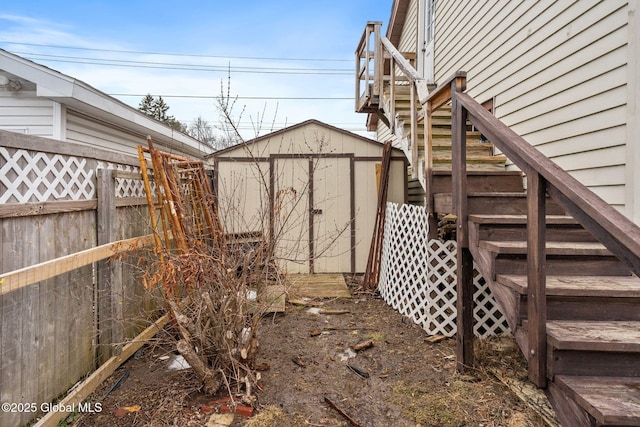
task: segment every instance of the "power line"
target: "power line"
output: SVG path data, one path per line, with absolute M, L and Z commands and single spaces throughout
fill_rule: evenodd
M 218 65 L 192 64 L 161 62 L 141 61 L 114 59 L 110 59 L 87 57 L 70 56 L 56 55 L 26 52 L 14 52 L 15 54 L 24 55 L 36 55 L 40 57 L 66 59 L 89 61 L 97 61 L 101 64 L 104 63 L 108 65 L 133 64 L 171 66 L 187 67 L 202 68 L 227 71 L 232 67 L 225 65 L 224 66 Z M 260 70 L 268 70 L 290 72 L 296 71 L 343 72 L 351 73 L 352 69 L 336 68 L 307 68 L 275 67 L 260 67 Z M 234 66 L 234 70 L 254 70 L 258 67 Z
M 199 99 L 220 99 L 224 98 L 248 100 L 354 100 L 350 97 L 289 97 L 267 96 L 231 96 L 229 97 L 220 95 L 216 96 L 194 95 L 173 95 L 151 94 L 153 96 L 159 96 L 163 98 L 176 98 Z M 113 93 L 109 93 L 110 96 L 129 97 L 144 97 L 148 94 L 135 94 Z
M 0 44 L 6 44 L 27 46 L 53 48 L 89 51 L 117 53 L 154 55 L 188 57 L 234 59 L 290 61 L 329 62 L 352 62 L 352 60 L 344 59 L 310 58 L 267 57 L 237 56 L 207 55 L 201 54 L 190 54 L 178 53 L 143 51 L 125 50 L 109 49 L 91 48 L 71 46 L 28 43 L 8 41 L 0 41 Z
M 71 60 L 44 58 L 38 56 L 28 55 L 22 56 L 27 59 L 54 62 L 108 66 L 117 67 L 134 68 L 159 69 L 216 72 L 228 72 L 256 74 L 286 74 L 291 75 L 295 74 L 302 75 L 347 75 L 351 73 L 345 72 L 332 71 L 328 72 L 314 71 L 262 71 L 258 69 L 251 70 L 223 67 L 214 68 L 213 66 L 195 66 L 191 67 L 175 66 L 145 65 L 141 64 L 137 65 L 133 64 L 117 64 L 111 63 L 80 60 Z

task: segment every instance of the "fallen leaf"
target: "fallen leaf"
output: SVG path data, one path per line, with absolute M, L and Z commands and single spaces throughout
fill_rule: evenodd
M 133 406 L 124 407 L 120 408 L 123 409 L 124 411 L 131 412 L 137 412 L 141 410 L 141 406 L 139 405 L 131 405 Z

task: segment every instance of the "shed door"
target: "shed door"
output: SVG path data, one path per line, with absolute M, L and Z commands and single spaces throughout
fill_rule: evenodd
M 321 158 L 314 160 L 312 204 L 313 235 L 311 241 L 313 255 L 311 269 L 315 273 L 352 272 L 352 253 L 355 249 L 352 245 L 351 228 L 353 213 L 351 182 L 352 176 L 350 158 Z
M 353 208 L 351 200 L 352 176 L 349 158 L 326 157 L 328 158 L 276 158 L 274 164 L 274 231 L 278 244 L 276 254 L 281 261 L 280 266 L 290 273 L 311 273 L 350 272 L 352 263 L 351 221 Z
M 309 273 L 309 170 L 309 160 L 305 158 L 276 158 L 274 162 L 274 169 L 273 182 L 275 190 L 273 194 L 274 238 L 277 244 L 275 252 L 281 266 L 288 274 Z

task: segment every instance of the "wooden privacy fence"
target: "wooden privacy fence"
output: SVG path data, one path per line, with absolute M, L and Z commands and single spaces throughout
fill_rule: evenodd
M 0 239 L 2 250 L 0 263 L 0 322 L 0 402 L 35 404 L 36 411 L 0 412 L 0 426 L 16 426 L 25 424 L 37 416 L 42 404 L 64 395 L 69 388 L 119 351 L 127 339 L 136 336 L 156 315 L 156 301 L 144 291 L 140 279 L 142 266 L 108 257 L 152 243 L 143 184 L 139 172 L 139 163 L 136 157 L 80 145 L 8 132 L 0 131 Z

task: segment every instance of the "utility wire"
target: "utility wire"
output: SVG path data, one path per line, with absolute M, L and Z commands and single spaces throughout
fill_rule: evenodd
M 87 57 L 69 56 L 45 54 L 28 52 L 20 52 L 14 51 L 13 53 L 20 55 L 36 55 L 40 57 L 66 59 L 89 61 L 99 61 L 100 64 L 104 63 L 109 65 L 132 64 L 171 66 L 205 68 L 210 68 L 216 70 L 222 70 L 227 71 L 229 68 L 228 64 L 223 66 L 219 65 L 192 64 L 161 62 L 141 61 Z M 344 72 L 352 73 L 352 69 L 336 68 L 302 68 L 280 67 L 262 67 L 261 65 L 260 70 L 289 71 L 295 71 Z M 236 66 L 232 68 L 236 70 L 254 70 L 258 67 Z
M 289 97 L 267 96 L 231 96 L 230 99 L 260 100 L 354 100 L 350 97 Z M 153 96 L 159 96 L 163 98 L 176 98 L 199 99 L 216 99 L 229 98 L 229 97 L 220 95 L 216 96 L 196 95 L 176 95 L 150 94 Z M 144 97 L 148 94 L 135 94 L 113 93 L 109 93 L 110 96 L 127 97 Z
M 309 58 L 268 57 L 238 56 L 209 55 L 199 54 L 191 54 L 177 53 L 161 52 L 143 51 L 125 50 L 109 49 L 91 48 L 71 46 L 28 43 L 8 41 L 0 41 L 0 44 L 5 44 L 40 47 L 66 49 L 90 51 L 118 53 L 135 54 L 161 55 L 170 56 L 188 57 L 211 58 L 235 59 L 264 60 L 291 61 L 330 62 L 352 62 L 352 60 L 346 59 Z
M 134 68 L 159 69 L 195 71 L 220 72 L 228 72 L 256 74 L 286 74 L 290 75 L 294 74 L 303 75 L 349 75 L 349 72 L 329 71 L 331 72 L 309 71 L 261 71 L 260 69 L 248 70 L 238 69 L 234 67 L 225 67 L 221 66 L 216 68 L 212 66 L 195 66 L 191 67 L 175 66 L 146 65 L 140 64 L 118 64 L 103 62 L 99 62 L 80 60 L 71 60 L 44 58 L 38 56 L 28 55 L 23 55 L 24 58 L 34 60 L 80 64 L 97 65 L 117 67 Z

